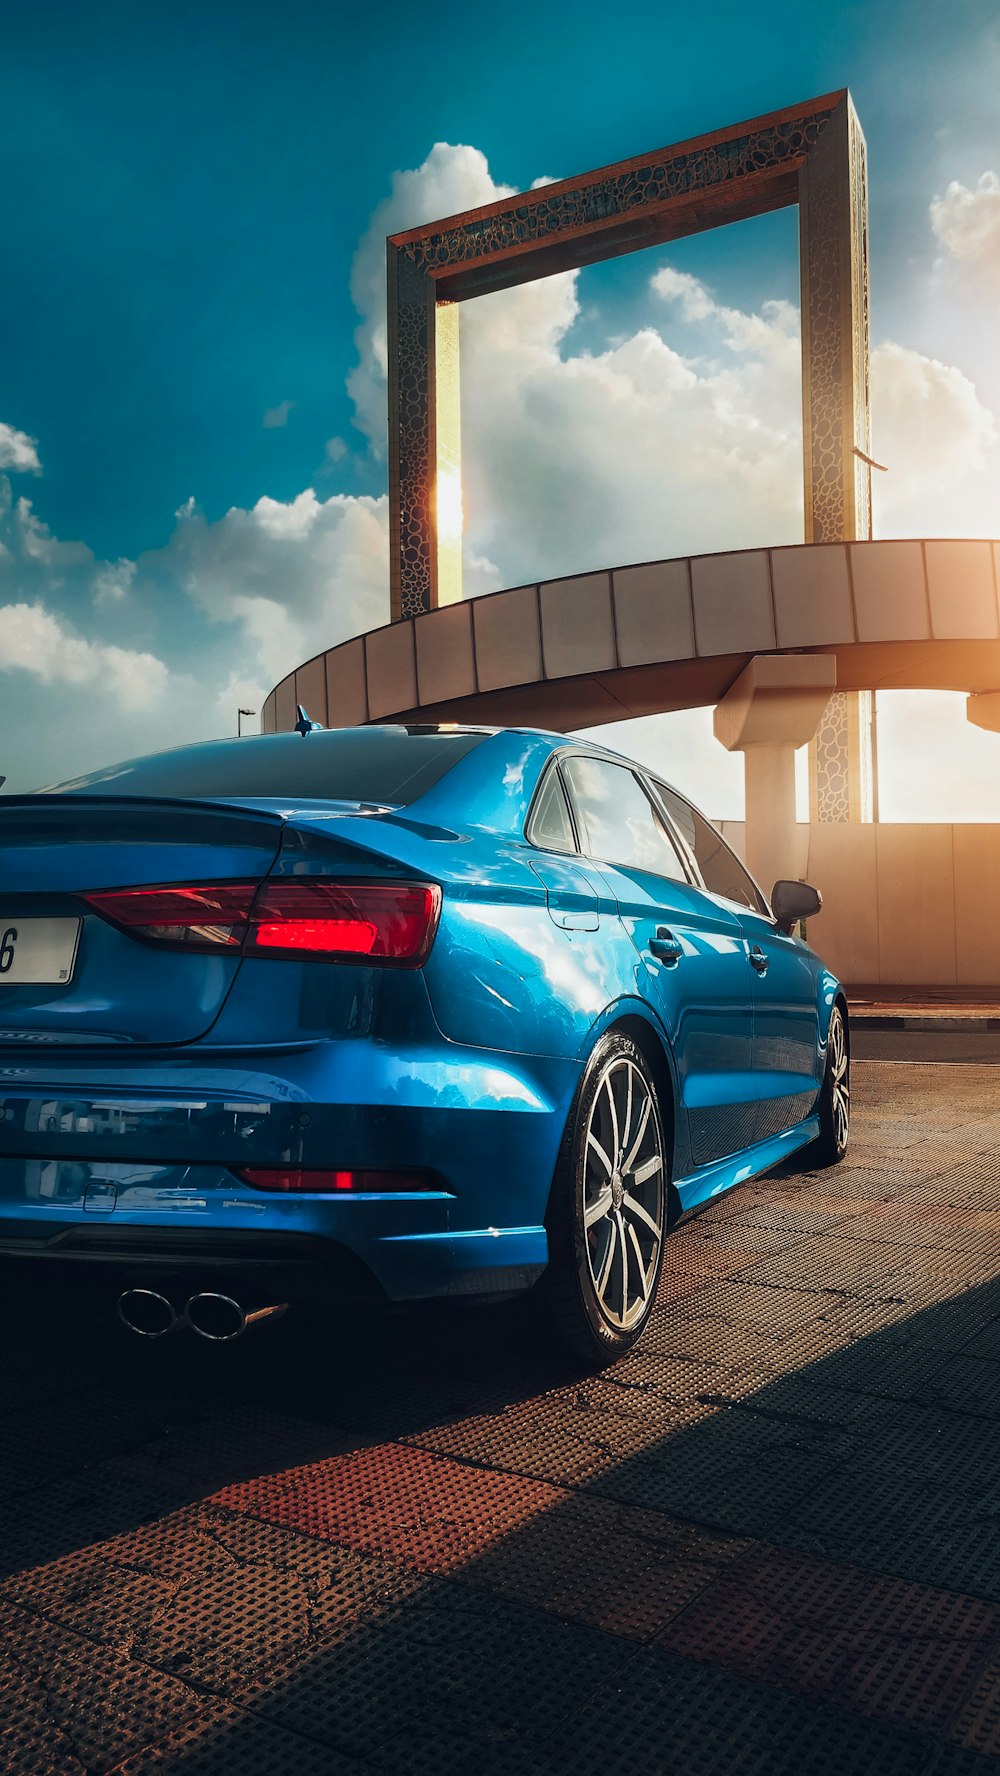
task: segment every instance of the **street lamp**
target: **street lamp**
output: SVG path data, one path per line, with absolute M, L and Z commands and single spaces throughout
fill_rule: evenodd
M 240 707 L 238 710 L 238 737 L 241 737 L 241 718 L 244 716 L 252 716 L 258 714 L 255 709 Z

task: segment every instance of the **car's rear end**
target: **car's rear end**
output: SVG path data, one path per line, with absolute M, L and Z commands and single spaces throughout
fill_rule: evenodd
M 254 1305 L 312 1290 L 327 1299 L 486 1293 L 527 1286 L 545 1262 L 544 1178 L 572 1082 L 564 1066 L 447 1041 L 436 1024 L 424 971 L 449 887 L 469 851 L 469 835 L 420 820 L 422 804 L 456 767 L 473 795 L 483 734 L 377 729 L 190 747 L 54 793 L 0 799 L 0 1254 L 108 1269 L 119 1282 L 170 1296 L 226 1293 Z

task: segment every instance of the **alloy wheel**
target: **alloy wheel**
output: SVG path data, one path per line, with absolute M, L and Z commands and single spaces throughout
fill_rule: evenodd
M 665 1165 L 660 1121 L 652 1089 L 635 1062 L 619 1055 L 606 1064 L 593 1100 L 586 1135 L 583 1190 L 583 1223 L 590 1278 L 602 1312 L 616 1330 L 627 1331 L 641 1321 L 648 1309 L 658 1270 L 665 1218 Z
M 848 1144 L 850 1124 L 850 1070 L 845 1027 L 842 1015 L 836 1008 L 830 1025 L 829 1044 L 830 1092 L 834 1136 L 838 1151 L 844 1151 Z

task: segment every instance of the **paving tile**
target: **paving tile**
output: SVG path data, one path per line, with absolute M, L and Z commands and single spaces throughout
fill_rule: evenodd
M 206 1704 L 197 1722 L 187 1729 L 133 1754 L 116 1767 L 112 1776 L 283 1776 L 294 1771 L 294 1776 L 370 1776 L 371 1767 L 293 1731 L 286 1730 L 251 1712 Z
M 1000 1656 L 993 1659 L 982 1673 L 954 1723 L 952 1737 L 972 1751 L 991 1758 L 1000 1758 Z
M 895 1776 L 925 1776 L 932 1747 L 925 1737 L 796 1695 L 780 1687 L 725 1673 L 658 1649 L 642 1649 L 620 1678 L 610 1678 L 571 1720 L 560 1721 L 545 1740 L 546 1768 L 568 1776 L 633 1776 L 636 1769 L 659 1776 L 713 1776 L 736 1770 L 740 1776 Z
M 78 1636 L 68 1634 L 37 1616 L 3 1609 L 4 1649 L 0 1659 L 0 1770 L 35 1776 L 36 1770 L 54 1770 L 61 1776 L 97 1776 L 116 1767 L 126 1755 L 198 1719 L 202 1696 L 166 1674 L 155 1672 L 108 1648 L 98 1650 Z
M 682 1402 L 668 1400 L 653 1392 L 620 1386 L 602 1376 L 584 1378 L 571 1387 L 552 1391 L 539 1399 L 415 1433 L 407 1440 L 425 1449 L 545 1481 L 560 1487 L 580 1487 L 645 1451 L 658 1450 L 681 1431 L 712 1416 L 718 1408 L 690 1398 Z
M 927 1382 L 926 1396 L 936 1404 L 954 1412 L 994 1419 L 1000 1418 L 1000 1363 L 987 1358 L 965 1354 L 948 1355 Z
M 777 1683 L 800 1694 L 824 1698 L 864 1714 L 898 1720 L 929 1731 L 942 1731 L 967 1695 L 1000 1635 L 1000 1609 L 970 1598 L 889 1578 L 873 1581 L 869 1573 L 774 1549 L 754 1550 L 723 1573 L 659 1633 L 658 1644 L 686 1656 Z
M 534 1519 L 518 1536 L 504 1538 L 454 1574 L 455 1578 L 526 1604 L 636 1640 L 646 1640 L 711 1583 L 721 1569 L 743 1554 L 747 1544 L 737 1539 L 716 1537 L 687 1525 L 676 1524 L 662 1513 L 638 1510 L 582 1494 Z
M 626 1667 L 636 1649 L 630 1640 L 524 1608 L 452 1581 L 428 1580 L 417 1595 L 342 1643 L 320 1651 L 287 1674 L 277 1673 L 270 1689 L 255 1705 L 260 1714 L 343 1752 L 405 1771 L 408 1743 L 444 1731 L 477 1751 L 507 1742 L 514 1722 L 526 1739 L 580 1708 L 603 1680 Z M 477 1769 L 479 1756 L 473 1755 L 467 1768 Z
M 443 1572 L 467 1561 L 497 1538 L 514 1533 L 540 1512 L 551 1508 L 568 1495 L 544 1483 L 458 1463 L 411 1446 L 380 1445 L 338 1459 L 222 1490 L 215 1503 L 429 1572 Z

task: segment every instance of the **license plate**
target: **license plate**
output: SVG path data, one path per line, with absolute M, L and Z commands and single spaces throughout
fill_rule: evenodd
M 82 921 L 78 918 L 4 918 L 0 915 L 0 985 L 35 983 L 68 984 L 72 978 Z

